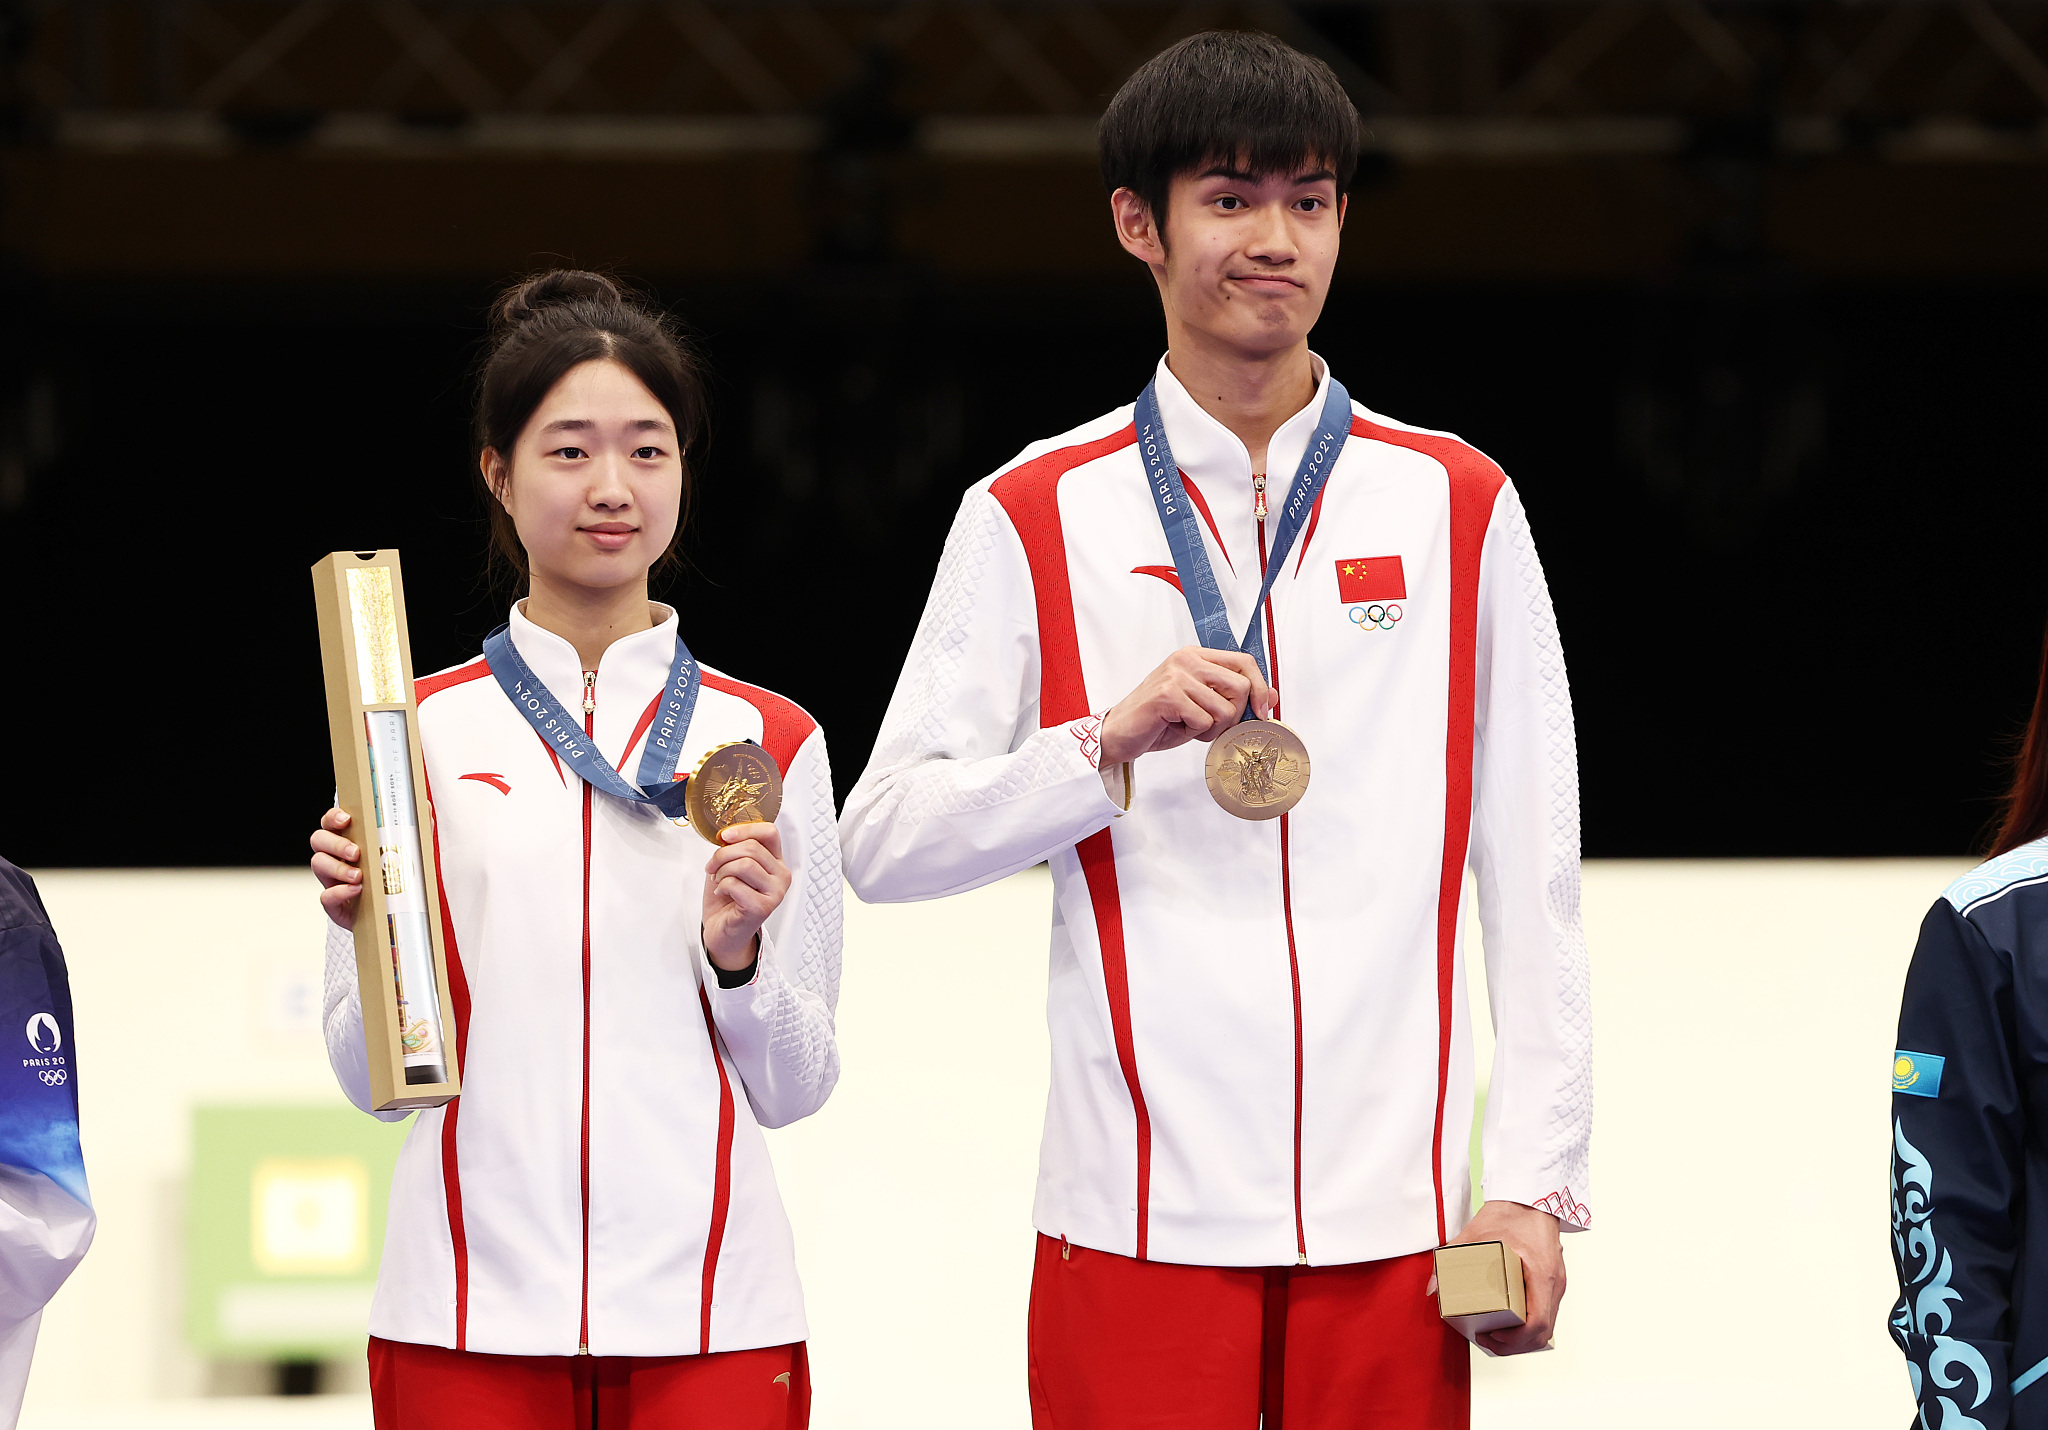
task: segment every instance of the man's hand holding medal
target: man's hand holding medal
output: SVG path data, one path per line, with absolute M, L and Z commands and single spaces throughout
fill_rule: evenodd
M 1270 720 L 1278 698 L 1251 656 L 1241 651 L 1188 646 L 1173 653 L 1104 716 L 1101 733 L 1101 768 L 1106 771 L 1146 754 L 1175 748 L 1192 740 L 1214 741 L 1238 723 L 1249 705 L 1253 717 Z
M 1332 376 L 1324 382 L 1322 410 L 1271 535 L 1263 577 L 1244 636 L 1235 635 L 1167 436 L 1154 385 L 1149 383 L 1134 405 L 1134 425 L 1148 482 L 1200 645 L 1179 650 L 1104 719 L 1102 768 L 1197 738 L 1211 743 L 1204 778 L 1215 802 L 1228 814 L 1246 820 L 1267 820 L 1284 814 L 1300 801 L 1308 786 L 1311 767 L 1306 746 L 1294 731 L 1271 718 L 1278 700 L 1266 676 L 1259 615 L 1344 446 L 1351 419 L 1350 399 Z

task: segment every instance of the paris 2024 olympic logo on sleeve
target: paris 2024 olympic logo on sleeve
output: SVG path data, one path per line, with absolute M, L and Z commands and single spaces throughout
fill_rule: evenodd
M 63 1039 L 60 1027 L 51 1012 L 38 1012 L 28 1020 L 25 1031 L 30 1048 L 37 1056 L 23 1059 L 23 1066 L 36 1072 L 42 1082 L 51 1087 L 64 1085 L 68 1080 L 66 1060 L 61 1054 Z

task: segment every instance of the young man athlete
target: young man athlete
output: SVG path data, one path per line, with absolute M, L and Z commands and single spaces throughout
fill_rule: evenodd
M 950 895 L 1050 860 L 1056 896 L 1049 1003 L 1053 1068 L 1034 1219 L 1040 1234 L 1030 1313 L 1030 1384 L 1035 1424 L 1062 1430 L 1350 1426 L 1448 1427 L 1467 1424 L 1469 1351 L 1436 1317 L 1428 1250 L 1449 1239 L 1506 1241 L 1527 1268 L 1528 1324 L 1480 1338 L 1498 1354 L 1546 1346 L 1564 1287 L 1559 1229 L 1587 1227 L 1591 1008 L 1580 923 L 1576 759 L 1568 691 L 1550 601 L 1518 495 L 1495 464 L 1455 438 L 1402 425 L 1353 403 L 1306 342 L 1327 295 L 1358 146 L 1359 118 L 1327 67 L 1263 35 L 1208 32 L 1173 46 L 1131 77 L 1101 121 L 1102 161 L 1118 240 L 1153 272 L 1165 311 L 1169 349 L 1140 400 L 1026 452 L 966 495 L 872 761 L 842 812 L 845 869 L 863 899 L 894 902 Z M 1475 875 L 1497 1045 L 1485 1119 L 1483 1207 L 1467 1219 L 1472 1065 L 1461 939 L 1466 869 Z

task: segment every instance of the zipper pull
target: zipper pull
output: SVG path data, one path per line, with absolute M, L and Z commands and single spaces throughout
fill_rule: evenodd
M 587 715 L 594 714 L 595 708 L 595 684 L 597 676 L 595 671 L 583 671 L 584 685 L 583 711 Z
M 1267 519 L 1268 511 L 1266 496 L 1266 476 L 1262 473 L 1254 473 L 1253 477 L 1254 495 L 1254 512 L 1255 520 L 1262 523 Z
M 1298 1252 L 1297 1266 L 1305 1266 L 1309 1265 L 1309 1259 L 1305 1251 Z

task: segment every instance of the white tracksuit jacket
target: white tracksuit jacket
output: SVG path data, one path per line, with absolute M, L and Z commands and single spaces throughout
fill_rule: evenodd
M 791 1235 L 759 1127 L 784 1125 L 821 1107 L 839 1075 L 833 1023 L 840 974 L 841 880 L 826 751 L 816 724 L 790 701 L 706 670 L 680 765 L 687 772 L 716 743 L 753 738 L 779 761 L 787 788 L 778 823 L 794 885 L 764 931 L 757 975 L 746 987 L 721 989 L 700 944 L 702 872 L 712 846 L 654 810 L 603 794 L 563 770 L 478 659 L 416 683 L 433 810 L 463 1093 L 446 1107 L 421 1112 L 396 1167 L 370 1333 L 386 1339 L 512 1355 L 673 1355 L 772 1346 L 807 1336 Z M 677 626 L 673 613 L 657 628 L 619 640 L 604 652 L 592 686 L 594 742 L 631 776 L 672 659 Z M 359 1108 L 369 1103 L 360 1003 L 350 935 L 332 929 L 327 946 L 326 1041 L 339 1082 Z M 575 648 L 513 610 L 510 636 L 536 676 L 572 708 L 585 683 Z
M 1049 1004 L 1052 1079 L 1034 1214 L 1037 1229 L 1091 1248 L 1171 1262 L 1217 1265 L 1336 1264 L 1388 1258 L 1437 1245 L 1467 1220 L 1473 1076 L 1461 939 L 1465 868 L 1475 872 L 1497 1044 L 1484 1132 L 1484 1196 L 1532 1204 L 1586 1227 L 1591 1104 L 1589 976 L 1579 917 L 1579 812 L 1572 714 L 1552 608 L 1519 498 L 1494 463 L 1454 438 L 1402 426 L 1354 404 L 1353 431 L 1263 613 L 1282 718 L 1307 742 L 1313 782 L 1290 816 L 1252 823 L 1224 814 L 1204 787 L 1202 742 L 1139 759 L 1128 813 L 1120 780 L 1098 774 L 1100 716 L 1175 650 L 1197 641 L 1124 408 L 1026 452 L 965 496 L 871 763 L 842 810 L 842 846 L 852 886 L 870 902 L 940 898 L 1049 859 L 1055 884 Z M 1161 361 L 1157 384 L 1169 441 L 1205 520 L 1207 549 L 1237 632 L 1250 621 L 1264 561 L 1246 448 L 1190 398 Z M 1319 392 L 1270 442 L 1268 506 L 1278 514 L 1323 402 Z

